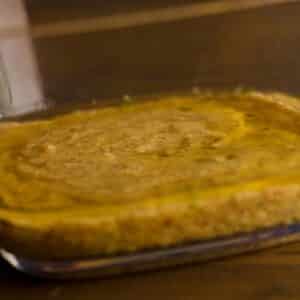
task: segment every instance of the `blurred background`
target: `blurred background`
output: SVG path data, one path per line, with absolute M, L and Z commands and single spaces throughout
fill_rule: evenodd
M 85 1 L 0 0 L 0 113 L 5 116 L 24 113 L 42 108 L 49 104 L 60 105 L 95 99 L 106 99 L 122 97 L 122 95 L 136 95 L 190 89 L 195 86 L 217 89 L 243 87 L 272 90 L 278 90 L 296 94 L 300 92 L 300 59 L 299 1 L 285 0 L 219 0 L 212 1 L 196 0 L 163 0 L 143 1 L 139 0 Z

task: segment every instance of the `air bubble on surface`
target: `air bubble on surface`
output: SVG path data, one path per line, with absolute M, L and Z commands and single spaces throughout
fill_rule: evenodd
M 122 99 L 124 103 L 132 103 L 133 102 L 133 98 L 129 95 L 123 95 Z
M 195 86 L 195 87 L 192 88 L 192 94 L 197 95 L 199 95 L 201 91 L 200 92 L 200 88 Z

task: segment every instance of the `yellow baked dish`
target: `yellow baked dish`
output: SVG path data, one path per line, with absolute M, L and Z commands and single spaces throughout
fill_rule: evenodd
M 282 94 L 249 92 L 234 92 L 230 93 L 168 96 L 155 97 L 144 101 L 135 101 L 130 104 L 78 111 L 48 119 L 16 123 L 0 122 L 0 246 L 14 253 L 29 257 L 49 259 L 60 259 L 113 254 L 167 246 L 250 231 L 279 224 L 286 224 L 300 220 L 300 104 L 297 99 Z

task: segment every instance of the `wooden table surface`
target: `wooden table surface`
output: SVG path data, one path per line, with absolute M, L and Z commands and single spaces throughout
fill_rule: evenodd
M 120 95 L 129 91 L 133 93 L 144 93 L 169 89 L 173 87 L 186 88 L 193 85 L 216 88 L 243 86 L 265 89 L 274 89 L 300 95 L 300 3 L 295 3 L 225 15 L 205 17 L 164 24 L 142 26 L 137 29 L 127 28 L 120 30 L 75 34 L 69 36 L 43 37 L 39 30 L 39 36 L 34 39 L 34 44 L 45 96 L 61 103 L 71 98 L 109 97 Z M 65 300 L 88 299 L 144 299 L 184 300 L 195 299 L 300 299 L 300 242 L 223 260 L 174 268 L 161 271 L 150 272 L 99 280 L 87 280 L 79 282 L 67 282 L 45 281 L 29 278 L 14 271 L 3 262 L 0 263 L 0 299 L 6 300 L 19 299 L 60 299 Z M 70 10 L 59 1 L 43 1 L 44 7 L 39 0 L 27 0 L 32 26 L 40 28 L 41 24 L 53 21 L 61 21 L 64 14 L 69 13 L 71 19 L 78 18 L 78 11 L 94 16 L 101 12 L 108 14 L 126 7 L 125 2 L 115 0 L 103 10 L 95 1 L 91 1 L 95 7 L 85 11 L 80 0 L 73 1 L 76 5 Z M 131 12 L 134 3 L 139 6 L 140 1 L 132 1 L 130 8 Z M 153 1 L 152 6 L 156 5 L 161 6 L 162 1 Z M 185 1 L 177 0 L 176 4 L 181 4 Z M 165 4 L 173 2 L 169 0 Z
M 126 299 L 130 300 L 137 299 L 149 300 L 158 299 L 170 300 L 219 299 L 254 299 L 258 300 L 281 299 L 299 299 L 300 295 L 299 277 L 300 273 L 300 242 L 275 248 L 261 251 L 253 254 L 249 254 L 207 263 L 178 267 L 159 271 L 142 273 L 105 279 L 66 282 L 38 280 L 29 278 L 13 271 L 4 264 L 0 263 L 0 287 L 1 299 L 10 300 L 18 299 L 27 300 L 53 299 L 62 300 L 73 300 Z

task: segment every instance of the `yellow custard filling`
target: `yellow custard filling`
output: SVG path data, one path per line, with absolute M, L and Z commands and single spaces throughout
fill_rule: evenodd
M 125 105 L 78 111 L 42 121 L 33 121 L 18 123 L 0 123 L 0 246 L 27 256 L 47 258 L 60 258 L 83 257 L 99 254 L 110 254 L 175 244 L 256 229 L 261 227 L 290 222 L 300 219 L 300 104 L 296 99 L 280 94 L 265 94 L 253 92 L 165 96 Z

